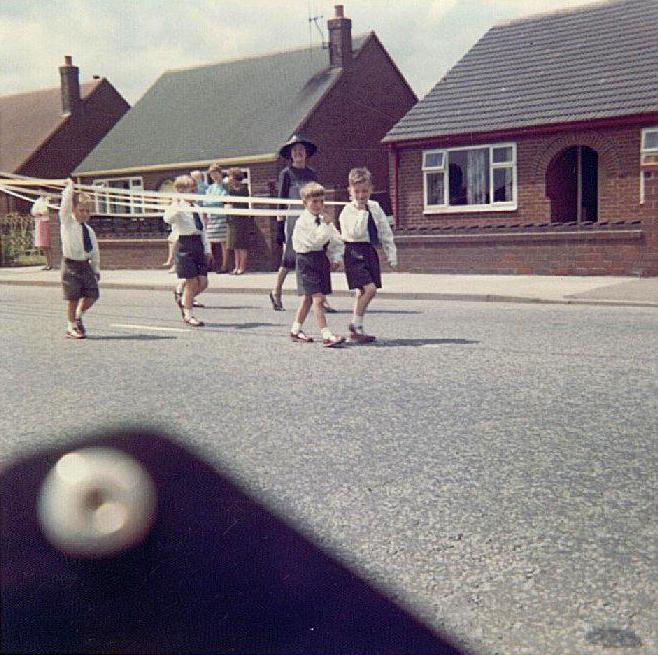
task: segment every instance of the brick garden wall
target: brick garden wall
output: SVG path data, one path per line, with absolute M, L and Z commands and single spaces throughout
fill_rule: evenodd
M 658 275 L 658 211 L 657 202 L 658 175 L 654 172 L 647 182 L 644 205 L 639 202 L 640 154 L 641 127 L 633 126 L 504 139 L 517 142 L 518 194 L 518 210 L 508 212 L 480 212 L 452 214 L 429 214 L 423 212 L 422 149 L 403 149 L 398 152 L 399 162 L 398 175 L 399 185 L 397 218 L 401 229 L 398 236 L 401 266 L 406 270 L 421 271 L 477 273 L 520 273 L 582 275 Z M 586 231 L 574 226 L 558 234 L 553 230 L 526 228 L 524 235 L 518 227 L 492 235 L 490 226 L 518 226 L 550 223 L 550 201 L 546 196 L 546 171 L 552 159 L 565 149 L 575 145 L 589 146 L 599 155 L 599 186 L 598 225 Z M 395 198 L 394 152 L 389 158 L 392 197 Z M 439 234 L 449 228 L 469 229 L 469 234 Z M 414 230 L 438 231 L 438 235 L 412 234 Z M 640 220 L 640 225 L 629 225 Z
M 375 37 L 369 40 L 355 60 L 350 74 L 344 74 L 318 105 L 298 131 L 317 143 L 319 150 L 309 163 L 318 173 L 320 181 L 329 191 L 327 199 L 346 200 L 347 173 L 354 166 L 368 166 L 373 172 L 376 190 L 383 191 L 388 189 L 388 151 L 381 141 L 386 132 L 416 103 L 416 98 Z M 99 239 L 103 268 L 145 268 L 160 267 L 166 256 L 167 247 L 164 235 L 159 239 L 144 241 L 140 252 L 139 241 L 133 244 L 124 239 L 111 240 Z M 276 243 L 275 217 L 256 217 L 249 253 L 248 270 L 271 271 L 278 269 L 282 250 Z M 252 195 L 267 197 L 271 195 L 277 181 L 279 172 L 287 163 L 280 160 L 243 166 L 250 169 Z M 156 190 L 166 180 L 172 180 L 178 175 L 189 172 L 189 168 L 142 173 L 145 189 Z

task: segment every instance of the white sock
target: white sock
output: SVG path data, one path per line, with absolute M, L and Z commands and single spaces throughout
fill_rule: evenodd
M 79 308 L 77 308 L 75 314 L 76 319 L 81 319 L 83 313 L 81 309 Z
M 184 317 L 188 319 L 192 316 L 192 311 L 186 308 L 183 308 Z
M 76 325 L 72 322 L 69 321 L 67 322 L 68 326 L 68 330 L 72 330 L 75 326 Z
M 323 339 L 330 339 L 333 335 L 332 331 L 327 327 L 321 329 L 321 334 Z
M 298 322 L 294 321 L 291 328 L 291 333 L 296 335 L 297 334 L 301 331 L 301 328 L 302 324 Z
M 356 328 L 362 328 L 363 326 L 363 316 L 360 316 L 356 314 L 353 314 L 352 323 Z

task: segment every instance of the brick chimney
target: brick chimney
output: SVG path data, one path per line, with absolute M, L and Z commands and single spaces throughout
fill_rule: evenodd
M 65 56 L 65 64 L 59 68 L 61 79 L 61 86 L 62 108 L 64 114 L 74 114 L 79 108 L 81 103 L 79 77 L 79 68 L 73 65 L 71 56 Z
M 328 19 L 330 67 L 341 67 L 346 70 L 352 65 L 352 49 L 351 20 L 344 17 L 343 5 L 335 5 L 335 17 Z

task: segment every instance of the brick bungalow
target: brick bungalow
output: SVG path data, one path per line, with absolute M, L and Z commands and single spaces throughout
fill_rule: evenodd
M 380 141 L 390 129 L 418 100 L 374 32 L 352 38 L 351 20 L 343 16 L 343 6 L 337 5 L 335 17 L 328 20 L 329 47 L 309 47 L 165 72 L 75 171 L 81 182 L 112 187 L 151 190 L 170 189 L 173 178 L 194 169 L 206 170 L 211 162 L 243 168 L 252 196 L 271 196 L 279 172 L 286 163 L 277 156 L 278 149 L 294 133 L 301 133 L 317 143 L 319 150 L 310 163 L 318 172 L 322 183 L 339 199 L 345 198 L 348 170 L 355 165 L 367 165 L 373 173 L 377 191 L 388 197 L 388 151 Z M 139 206 L 134 207 L 134 219 L 96 220 L 104 266 L 117 267 L 155 267 L 165 259 L 166 247 L 163 221 L 138 218 Z M 274 270 L 278 265 L 281 252 L 275 241 L 274 217 L 258 217 L 249 260 L 251 270 Z M 104 209 L 101 196 L 98 214 Z
M 61 85 L 57 87 L 13 95 L 0 96 L 0 171 L 40 178 L 63 178 L 69 176 L 76 167 L 91 151 L 129 109 L 128 103 L 105 78 L 95 78 L 91 81 L 80 84 L 78 67 L 73 65 L 71 57 L 66 56 L 64 66 L 60 67 Z M 30 204 L 0 193 L 0 215 L 11 211 L 28 212 Z
M 465 273 L 600 274 L 658 275 L 658 37 L 658 2 L 654 0 L 616 0 L 500 24 L 488 31 L 463 58 L 383 139 L 390 149 L 391 190 L 402 266 L 410 270 Z

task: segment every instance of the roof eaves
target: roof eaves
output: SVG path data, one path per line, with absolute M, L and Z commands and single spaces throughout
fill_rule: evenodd
M 194 168 L 208 166 L 213 163 L 229 166 L 234 165 L 263 163 L 274 161 L 278 158 L 278 153 L 265 153 L 259 154 L 227 158 L 220 158 L 172 163 L 135 166 L 121 168 L 100 170 L 83 170 L 75 169 L 74 174 L 78 177 L 85 177 L 103 175 L 115 175 L 145 172 L 153 172 L 186 168 Z
M 614 115 L 578 119 L 570 121 L 558 120 L 549 122 L 545 121 L 539 123 L 515 126 L 498 127 L 489 129 L 483 128 L 468 130 L 410 136 L 399 134 L 395 136 L 386 136 L 381 142 L 396 147 L 421 147 L 432 142 L 450 139 L 471 139 L 484 135 L 488 137 L 497 136 L 501 138 L 511 138 L 532 133 L 550 133 L 570 129 L 577 129 L 586 125 L 589 127 L 594 125 L 598 128 L 612 126 L 629 125 L 640 125 L 644 123 L 655 123 L 658 119 L 658 111 L 649 111 L 622 115 L 618 114 Z

